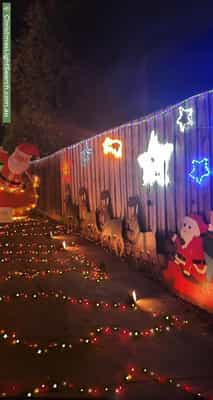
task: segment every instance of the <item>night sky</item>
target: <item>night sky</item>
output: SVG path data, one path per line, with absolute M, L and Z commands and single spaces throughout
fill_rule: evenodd
M 122 1 L 58 0 L 43 0 L 59 33 L 69 47 L 74 58 L 83 71 L 76 89 L 76 94 L 72 103 L 72 117 L 79 126 L 96 131 L 101 131 L 124 122 L 147 114 L 173 104 L 201 91 L 213 88 L 213 8 L 212 1 L 192 2 L 186 0 L 187 6 L 181 1 L 168 2 L 164 1 Z M 13 3 L 13 35 L 19 35 L 23 27 L 23 15 L 30 1 L 16 0 Z

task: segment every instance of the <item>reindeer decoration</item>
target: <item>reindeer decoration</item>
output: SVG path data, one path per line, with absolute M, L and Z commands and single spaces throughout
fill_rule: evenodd
M 66 228 L 67 234 L 68 234 L 74 231 L 76 232 L 77 231 L 79 227 L 78 210 L 78 206 L 73 203 L 71 191 L 71 185 L 67 183 L 65 185 L 65 199 L 64 197 L 65 209 L 64 222 L 66 226 Z
M 140 200 L 138 196 L 133 196 L 128 199 L 128 216 L 125 217 L 124 228 L 124 233 L 126 241 L 125 244 L 126 250 L 126 254 L 133 257 L 138 261 L 142 260 L 147 262 L 153 261 L 156 257 L 156 241 L 154 232 L 142 232 L 142 226 L 141 215 L 142 213 Z
M 101 243 L 102 247 L 107 248 L 111 251 L 117 255 L 122 257 L 124 254 L 123 226 L 123 221 L 120 219 L 113 219 L 111 200 L 109 191 L 105 191 L 101 193 L 101 199 L 102 203 L 100 208 L 97 212 L 98 218 L 98 225 L 101 232 Z
M 102 191 L 101 194 L 100 198 L 101 202 L 100 206 L 97 210 L 97 224 L 100 231 L 102 232 L 105 224 L 107 224 L 105 223 L 113 218 L 113 212 L 112 208 L 111 199 L 109 191 L 105 190 L 107 191 Z
M 90 211 L 89 200 L 87 191 L 83 186 L 79 191 L 79 198 L 80 196 L 79 205 L 79 213 L 80 227 L 80 231 L 85 238 L 94 241 L 98 241 L 99 239 L 100 233 L 97 226 L 96 216 L 96 212 Z

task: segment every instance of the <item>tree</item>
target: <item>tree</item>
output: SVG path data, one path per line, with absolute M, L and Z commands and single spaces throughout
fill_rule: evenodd
M 14 56 L 12 64 L 12 85 L 13 93 L 12 100 L 13 122 L 8 128 L 3 142 L 5 147 L 10 150 L 19 143 L 26 140 L 37 144 L 42 154 L 49 153 L 62 146 L 59 142 L 57 145 L 57 132 L 55 125 L 57 118 L 57 114 L 64 105 L 66 91 L 64 90 L 71 79 L 72 71 L 72 62 L 70 53 L 65 47 L 62 40 L 58 37 L 54 28 L 56 21 L 51 20 L 51 16 L 48 17 L 47 10 L 39 0 L 36 0 L 28 9 L 25 22 L 26 26 L 21 38 L 17 42 L 13 52 Z

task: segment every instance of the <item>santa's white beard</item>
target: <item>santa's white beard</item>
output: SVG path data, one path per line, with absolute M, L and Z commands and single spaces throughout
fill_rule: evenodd
M 12 155 L 8 158 L 8 167 L 11 173 L 15 175 L 20 175 L 22 174 L 28 169 L 29 165 L 29 161 L 20 162 L 17 158 Z
M 193 232 L 184 232 L 182 229 L 180 233 L 181 234 L 181 238 L 184 240 L 184 244 L 183 247 L 187 247 L 190 242 L 192 241 L 195 236 L 195 235 L 191 233 Z

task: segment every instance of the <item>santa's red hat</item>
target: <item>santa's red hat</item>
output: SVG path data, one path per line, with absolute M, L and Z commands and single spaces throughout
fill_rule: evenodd
M 34 145 L 32 144 L 25 143 L 18 145 L 16 148 L 18 151 L 24 153 L 26 155 L 30 156 L 34 156 L 35 158 L 39 158 L 39 153 L 38 148 Z
M 189 218 L 196 222 L 198 228 L 200 232 L 200 234 L 204 234 L 204 233 L 208 232 L 208 226 L 203 220 L 201 216 L 192 214 Z

